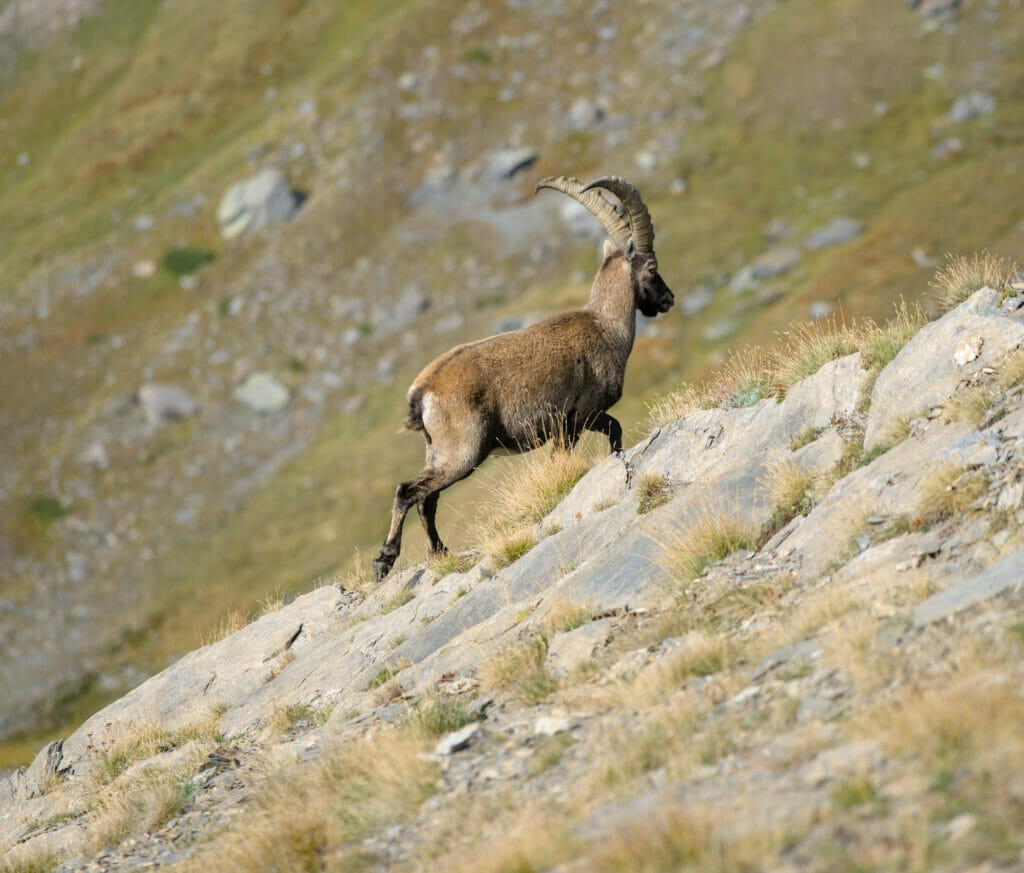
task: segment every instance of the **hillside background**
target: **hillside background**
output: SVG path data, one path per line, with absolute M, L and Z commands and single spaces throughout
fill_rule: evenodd
M 380 543 L 394 484 L 419 468 L 422 444 L 398 434 L 406 387 L 422 364 L 451 345 L 582 303 L 597 262 L 598 230 L 554 195 L 532 197 L 534 180 L 552 174 L 627 176 L 641 189 L 654 217 L 661 270 L 680 300 L 675 310 L 642 326 L 617 414 L 636 439 L 647 430 L 645 400 L 711 373 L 734 347 L 771 343 L 795 320 L 834 316 L 887 318 L 901 295 L 914 301 L 948 252 L 988 249 L 1018 259 L 1024 246 L 1024 11 L 1020 2 L 878 3 L 861 0 L 635 3 L 627 9 L 595 2 L 407 3 L 150 0 L 7 2 L 0 7 L 0 474 L 0 768 L 30 761 L 39 747 L 193 647 L 234 610 L 249 611 L 278 587 L 286 595 L 350 573 Z M 289 220 L 226 240 L 215 216 L 226 189 L 269 166 L 305 197 Z M 466 544 L 490 474 L 504 459 L 446 496 L 438 520 L 454 546 Z M 289 393 L 283 410 L 260 415 L 234 395 L 252 374 L 266 374 Z M 178 387 L 192 402 L 181 419 L 152 412 L 145 387 Z M 419 560 L 424 542 L 410 524 L 405 555 Z

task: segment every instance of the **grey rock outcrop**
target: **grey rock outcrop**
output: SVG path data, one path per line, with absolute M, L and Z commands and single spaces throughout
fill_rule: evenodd
M 943 404 L 959 386 L 998 364 L 1007 352 L 1024 344 L 1024 322 L 1016 312 L 1009 313 L 999 306 L 999 293 L 991 288 L 982 288 L 958 307 L 954 314 L 927 325 L 913 337 L 879 376 L 872 391 L 871 406 L 865 434 L 865 447 L 870 450 L 888 438 L 892 430 L 901 419 L 925 414 L 934 406 Z
M 281 171 L 275 168 L 266 168 L 250 178 L 234 184 L 225 193 L 218 207 L 216 216 L 222 235 L 226 238 L 232 238 L 247 230 L 259 230 L 291 218 L 299 208 L 300 198 L 288 183 Z

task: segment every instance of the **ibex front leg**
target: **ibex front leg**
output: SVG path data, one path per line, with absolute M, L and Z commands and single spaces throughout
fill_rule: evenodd
M 421 504 L 424 520 L 432 550 L 436 552 L 444 549 L 434 525 L 434 518 L 439 492 L 469 475 L 474 468 L 471 464 L 467 469 L 460 469 L 453 471 L 427 467 L 413 479 L 397 485 L 389 532 L 373 565 L 377 581 L 381 581 L 391 570 L 400 552 L 403 523 L 407 513 L 412 506 Z
M 593 432 L 605 434 L 609 440 L 611 454 L 622 456 L 622 427 L 616 419 L 605 412 L 600 412 L 591 417 L 585 425 L 586 429 Z

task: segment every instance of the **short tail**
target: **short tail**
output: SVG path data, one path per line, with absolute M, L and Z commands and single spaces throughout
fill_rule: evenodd
M 405 421 L 404 426 L 406 430 L 419 431 L 425 430 L 423 419 L 423 407 L 422 392 L 417 389 L 410 394 L 409 399 L 409 412 Z

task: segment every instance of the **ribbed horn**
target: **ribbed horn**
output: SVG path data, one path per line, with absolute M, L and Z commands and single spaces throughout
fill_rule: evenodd
M 647 253 L 652 252 L 655 235 L 649 212 L 636 188 L 624 179 L 612 176 L 606 176 L 593 181 L 583 187 L 581 193 L 588 193 L 597 188 L 604 188 L 619 198 L 627 212 L 632 236 L 638 252 Z
M 629 223 L 617 212 L 615 208 L 599 191 L 593 190 L 588 191 L 578 179 L 572 177 L 552 176 L 539 181 L 535 186 L 534 195 L 542 188 L 549 188 L 563 193 L 575 199 L 597 218 L 612 241 L 619 248 L 624 248 L 631 234 Z

